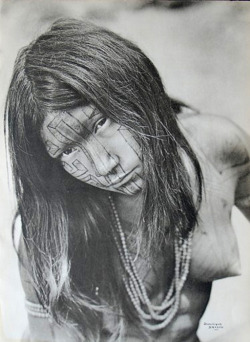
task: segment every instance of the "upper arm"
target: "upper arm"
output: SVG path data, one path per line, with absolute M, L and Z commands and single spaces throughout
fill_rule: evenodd
M 209 136 L 212 153 L 211 151 L 213 161 L 218 171 L 222 174 L 224 173 L 226 177 L 232 177 L 232 184 L 234 184 L 234 204 L 250 219 L 250 138 L 245 131 L 230 120 L 222 117 L 215 117 L 211 116 L 210 119 L 212 127 Z
M 29 340 L 32 342 L 77 342 L 78 340 L 74 335 L 74 333 L 50 320 L 48 317 L 40 317 L 27 310 L 28 315 L 29 327 Z M 24 240 L 22 235 L 19 244 L 19 253 L 20 259 L 19 266 L 20 276 L 22 284 L 25 294 L 26 301 L 40 305 L 39 301 L 38 296 L 36 292 L 32 283 L 31 274 L 31 270 Z
M 233 189 L 234 204 L 250 219 L 250 137 L 239 127 L 230 120 L 226 118 L 218 116 L 201 114 L 184 121 L 184 125 L 191 143 L 193 140 L 193 147 L 203 151 L 203 153 L 217 171 L 219 175 L 223 175 L 224 179 L 231 178 L 232 189 Z
M 23 236 L 22 234 L 19 241 L 18 251 L 19 257 L 19 271 L 22 285 L 25 295 L 26 300 L 30 301 L 31 302 L 39 304 L 38 296 L 32 283 L 31 271 L 31 267 L 28 256 Z
M 31 272 L 31 267 L 28 256 L 23 236 L 21 235 L 19 243 L 19 249 L 18 247 L 19 257 L 19 268 L 20 276 L 23 288 L 25 294 L 26 306 L 28 302 L 38 305 L 40 305 L 38 297 L 34 287 L 32 283 Z M 34 341 L 49 342 L 55 341 L 54 338 L 53 329 L 50 322 L 48 318 L 44 317 L 39 317 L 34 315 L 27 310 L 29 326 L 29 337 L 30 341 Z
M 240 137 L 241 148 L 241 152 L 245 158 L 244 163 L 238 166 L 236 166 L 239 170 L 236 188 L 235 193 L 235 204 L 249 220 L 250 218 L 250 137 L 241 129 L 237 128 L 237 132 Z

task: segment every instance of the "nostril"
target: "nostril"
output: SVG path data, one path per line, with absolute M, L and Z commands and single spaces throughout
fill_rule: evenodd
M 108 173 L 111 175 L 115 175 L 117 172 L 117 166 L 116 166 Z

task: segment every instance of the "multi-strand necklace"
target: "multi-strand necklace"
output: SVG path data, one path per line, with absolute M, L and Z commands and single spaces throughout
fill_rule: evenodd
M 115 204 L 111 195 L 110 194 L 109 199 L 113 215 L 113 225 L 112 229 L 114 238 L 124 270 L 123 281 L 128 295 L 144 326 L 151 331 L 159 330 L 165 328 L 172 320 L 176 314 L 179 308 L 181 291 L 188 275 L 191 256 L 191 249 L 192 233 L 189 233 L 187 239 L 176 238 L 174 242 L 175 266 L 174 276 L 165 297 L 160 305 L 154 305 L 150 300 L 143 282 L 138 274 L 136 267 L 127 247 L 126 239 Z

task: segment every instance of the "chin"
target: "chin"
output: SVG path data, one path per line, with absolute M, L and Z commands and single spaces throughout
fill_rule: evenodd
M 143 182 L 140 178 L 140 180 L 132 181 L 129 182 L 125 185 L 121 189 L 124 194 L 131 195 L 135 195 L 139 193 L 142 189 Z

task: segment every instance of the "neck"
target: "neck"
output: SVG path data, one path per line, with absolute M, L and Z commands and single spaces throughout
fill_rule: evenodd
M 116 193 L 112 196 L 114 200 L 121 219 L 122 221 L 126 221 L 131 223 L 135 223 L 138 222 L 142 208 L 143 202 L 143 196 L 142 192 L 137 193 L 139 194 L 133 195 L 125 195 Z

